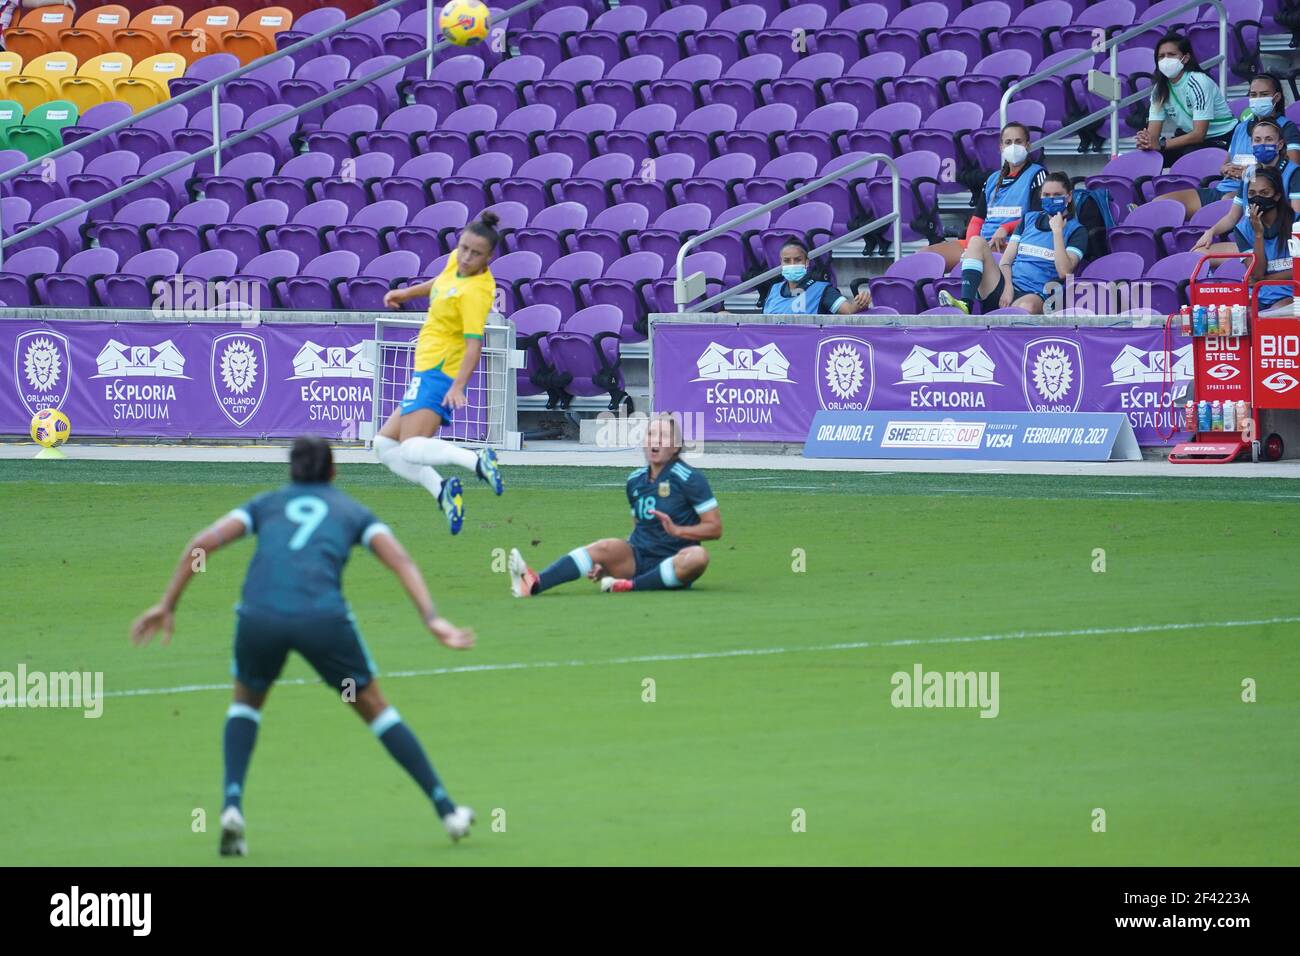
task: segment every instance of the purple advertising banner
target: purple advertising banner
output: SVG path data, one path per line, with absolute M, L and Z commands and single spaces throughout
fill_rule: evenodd
M 0 434 L 27 433 L 32 415 L 41 408 L 56 407 L 70 416 L 74 435 L 177 438 L 288 437 L 309 433 L 355 440 L 358 424 L 373 416 L 374 362 L 374 325 L 291 324 L 244 327 L 234 323 L 76 322 L 0 319 Z M 395 367 L 391 372 L 395 394 L 387 404 L 399 397 L 409 371 Z M 381 349 L 388 362 L 409 362 L 410 350 Z M 410 337 L 402 330 L 392 335 L 394 341 Z M 471 433 L 477 423 L 466 421 Z
M 705 440 L 803 442 L 817 410 L 936 411 L 950 410 L 1120 412 L 1128 416 L 1140 445 L 1163 445 L 1185 440 L 1181 409 L 1169 410 L 1169 376 L 1176 385 L 1192 379 L 1192 339 L 1176 336 L 1167 352 L 1162 328 L 927 328 L 657 323 L 653 326 L 653 377 L 655 410 L 697 416 Z

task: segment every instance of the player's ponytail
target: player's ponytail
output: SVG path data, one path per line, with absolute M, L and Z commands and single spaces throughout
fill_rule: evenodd
M 499 222 L 499 216 L 495 213 L 488 211 L 484 211 L 479 218 L 467 226 L 467 231 L 487 241 L 491 252 L 495 252 L 500 240 L 500 235 L 496 228 Z

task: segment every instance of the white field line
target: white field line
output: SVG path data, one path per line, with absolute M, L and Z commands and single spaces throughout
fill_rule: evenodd
M 1265 619 L 1175 623 L 1062 630 L 1024 631 L 968 636 L 904 639 L 870 642 L 848 642 L 800 647 L 753 648 L 689 653 L 627 656 L 595 660 L 567 660 L 497 663 L 387 672 L 377 675 L 385 679 L 408 677 L 440 676 L 450 674 L 619 665 L 767 656 L 795 653 L 826 652 L 880 648 L 988 642 L 1014 640 L 1136 634 L 1300 623 L 1300 615 Z M 163 688 L 145 688 L 104 692 L 103 697 L 132 697 L 229 690 L 231 683 L 197 684 Z M 315 679 L 296 678 L 276 681 L 281 686 L 298 686 L 321 683 Z

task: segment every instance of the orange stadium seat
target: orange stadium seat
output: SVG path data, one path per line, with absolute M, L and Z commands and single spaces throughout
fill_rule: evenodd
M 4 32 L 4 49 L 20 54 L 25 61 L 30 61 L 42 55 L 59 49 L 58 38 L 59 31 L 72 27 L 74 12 L 71 7 L 44 7 L 28 11 L 16 26 Z
M 243 18 L 236 29 L 225 34 L 222 39 L 221 50 L 236 56 L 245 65 L 260 57 L 274 52 L 276 48 L 275 35 L 291 26 L 294 20 L 292 12 L 285 7 L 275 6 L 258 11 Z
M 201 11 L 188 19 L 183 29 L 171 32 L 168 37 L 167 49 L 184 57 L 189 64 L 210 53 L 220 52 L 223 36 L 239 26 L 239 13 L 231 6 L 214 6 Z
M 139 63 L 149 57 L 167 50 L 167 38 L 170 33 L 181 28 L 184 21 L 181 9 L 173 5 L 158 5 L 145 10 L 133 17 L 126 28 L 115 31 L 113 37 L 115 49 L 132 57 L 133 62 Z
M 72 29 L 61 30 L 58 37 L 60 49 L 74 54 L 83 63 L 98 55 L 112 51 L 114 47 L 113 33 L 126 27 L 130 19 L 130 14 L 127 8 L 121 5 L 104 5 L 88 11 L 78 18 Z

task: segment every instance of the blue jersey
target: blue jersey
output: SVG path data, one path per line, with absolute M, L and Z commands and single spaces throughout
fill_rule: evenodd
M 1233 132 L 1228 151 L 1228 162 L 1248 168 L 1255 163 L 1252 144 L 1253 126 L 1258 118 L 1247 108 Z M 1293 150 L 1300 151 L 1300 127 L 1284 116 L 1268 118 L 1281 126 L 1284 138 L 1282 152 Z M 1225 178 L 1213 184 L 1213 188 L 1226 197 L 1240 191 L 1244 183 L 1238 179 Z
M 798 286 L 798 293 L 790 295 L 787 280 L 777 279 L 767 292 L 763 302 L 763 314 L 787 315 L 800 314 L 808 315 L 825 314 L 837 314 L 839 308 L 847 299 L 827 280 L 813 280 L 806 277 Z
M 984 186 L 982 207 L 977 212 L 983 211 L 983 224 L 980 231 L 981 237 L 987 241 L 1003 223 L 1021 220 L 1032 210 L 1039 209 L 1039 193 L 1048 173 L 1042 166 L 1036 163 L 1027 163 L 1014 178 L 1004 178 L 1001 169 L 994 171 L 987 179 Z
M 668 515 L 675 524 L 685 526 L 698 524 L 701 515 L 717 508 L 718 504 L 703 473 L 678 459 L 667 463 L 655 478 L 651 478 L 648 466 L 637 469 L 627 479 L 626 493 L 636 524 L 629 540 L 633 548 L 647 552 L 672 553 L 696 543 L 666 533 L 652 511 L 657 510 Z
M 1061 280 L 1055 263 L 1054 238 L 1045 213 L 1036 213 L 1023 219 L 1008 243 L 1016 243 L 1016 254 L 1011 266 L 1012 281 L 1016 289 L 1047 298 L 1046 287 L 1049 282 Z M 1087 229 L 1074 218 L 1065 222 L 1063 235 L 1067 253 L 1072 254 L 1076 262 L 1082 259 L 1087 247 Z
M 230 514 L 241 519 L 250 533 L 257 534 L 257 546 L 243 585 L 240 610 L 284 616 L 319 617 L 346 614 L 349 608 L 341 593 L 341 575 L 352 547 L 359 543 L 368 546 L 375 533 L 389 530 L 367 509 L 329 483 L 309 484 L 294 483 L 258 496 Z
M 1265 232 L 1264 249 L 1267 260 L 1265 272 L 1267 276 L 1277 273 L 1285 273 L 1288 279 L 1292 275 L 1292 258 L 1289 250 L 1288 235 L 1280 235 L 1275 232 L 1272 236 Z M 1260 288 L 1259 303 L 1261 308 L 1268 308 L 1281 300 L 1291 298 L 1294 294 L 1292 287 L 1288 286 L 1271 285 Z M 1234 229 L 1234 234 L 1239 250 L 1246 252 L 1253 252 L 1256 238 L 1248 216 L 1239 222 Z
M 1282 201 L 1296 202 L 1300 200 L 1300 177 L 1296 177 L 1300 170 L 1300 165 L 1292 163 L 1283 155 L 1277 167 L 1282 179 L 1284 194 Z M 1249 202 L 1248 190 L 1250 182 L 1242 182 L 1233 200 L 1234 204 L 1244 210 L 1248 210 Z

